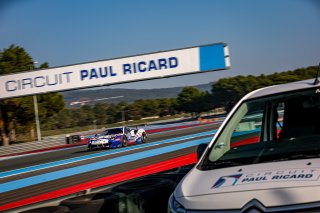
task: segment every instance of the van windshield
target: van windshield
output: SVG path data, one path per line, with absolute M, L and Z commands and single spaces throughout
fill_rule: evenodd
M 294 92 L 251 100 L 242 103 L 235 112 L 216 139 L 214 144 L 206 154 L 198 168 L 204 170 L 249 164 L 277 161 L 319 157 L 320 153 L 320 94 L 314 89 Z

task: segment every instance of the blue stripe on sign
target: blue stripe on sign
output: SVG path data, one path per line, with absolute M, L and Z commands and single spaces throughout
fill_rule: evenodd
M 218 70 L 222 69 L 226 69 L 225 57 L 224 52 L 224 44 L 217 44 L 209 46 L 204 46 L 199 48 L 200 60 L 200 71 Z
M 168 146 L 160 148 L 132 154 L 111 159 L 85 165 L 79 166 L 72 168 L 66 169 L 44 174 L 17 180 L 1 184 L 0 185 L 0 193 L 8 192 L 9 191 L 18 189 L 29 186 L 59 179 L 79 174 L 109 167 L 129 162 L 143 159 L 148 158 L 154 156 L 163 154 L 198 145 L 202 143 L 209 143 L 212 138 L 208 137 L 183 143 Z
M 138 149 L 157 145 L 162 144 L 170 143 L 179 141 L 193 138 L 205 136 L 214 134 L 217 130 L 213 130 L 211 131 L 203 132 L 179 137 L 150 143 L 136 145 L 133 147 L 127 147 L 119 149 L 109 150 L 106 152 L 97 153 L 78 157 L 63 160 L 32 166 L 9 171 L 3 172 L 0 173 L 0 178 L 2 178 L 14 175 L 30 172 L 39 170 L 58 166 L 72 163 L 90 159 L 109 155 L 117 153 L 120 153 L 134 149 Z

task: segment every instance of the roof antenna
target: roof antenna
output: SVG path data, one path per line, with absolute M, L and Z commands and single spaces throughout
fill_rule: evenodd
M 320 81 L 319 78 L 320 64 L 320 63 L 319 63 L 316 77 L 314 83 L 314 85 L 318 85 Z

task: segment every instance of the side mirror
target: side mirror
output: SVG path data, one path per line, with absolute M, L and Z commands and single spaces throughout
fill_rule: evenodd
M 199 160 L 203 154 L 208 145 L 207 143 L 202 143 L 204 144 L 199 144 L 197 148 L 197 160 Z

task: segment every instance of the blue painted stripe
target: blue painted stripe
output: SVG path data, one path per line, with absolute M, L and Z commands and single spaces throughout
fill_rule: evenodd
M 194 140 L 182 143 L 159 148 L 141 152 L 115 158 L 107 160 L 97 162 L 72 168 L 66 169 L 48 173 L 26 178 L 21 179 L 1 184 L 0 185 L 0 193 L 8 192 L 9 191 L 19 189 L 25 187 L 59 179 L 92 171 L 109 167 L 129 162 L 143 159 L 148 158 L 154 156 L 163 154 L 198 145 L 202 143 L 209 143 L 212 137 L 202 138 L 203 139 Z
M 215 45 L 199 47 L 200 61 L 200 71 L 206 71 L 215 70 L 226 69 L 226 65 L 224 51 L 224 44 L 215 44 Z
M 72 158 L 64 160 L 47 163 L 33 166 L 14 170 L 3 172 L 0 173 L 0 178 L 8 177 L 9 176 L 16 175 L 28 172 L 54 167 L 72 163 L 90 159 L 109 155 L 119 153 L 125 152 L 134 149 L 139 149 L 147 147 L 155 146 L 156 145 L 170 143 L 184 140 L 199 137 L 210 135 L 214 134 L 217 130 L 212 130 L 214 131 L 209 131 L 201 133 L 193 134 L 180 137 L 176 138 L 159 141 L 150 143 L 136 145 L 132 147 L 127 147 L 119 149 L 109 150 L 105 152 L 103 152 Z

